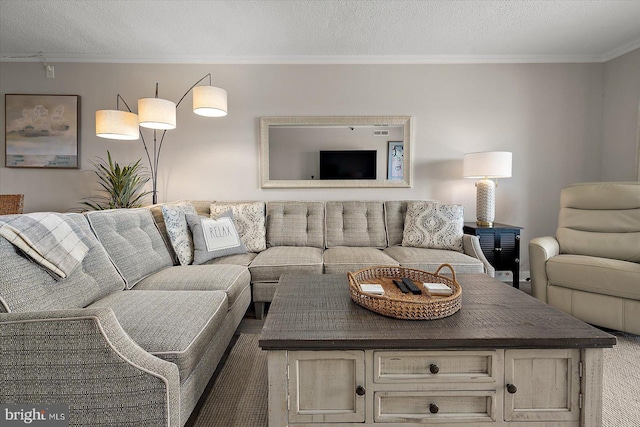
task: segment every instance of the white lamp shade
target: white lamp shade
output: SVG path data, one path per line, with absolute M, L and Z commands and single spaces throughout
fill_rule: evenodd
M 209 117 L 222 117 L 227 115 L 227 91 L 221 88 L 210 86 L 196 86 L 193 90 L 193 112 L 199 115 Z
M 466 178 L 503 178 L 512 176 L 512 152 L 479 152 L 473 153 L 465 154 L 463 164 L 463 176 Z
M 164 130 L 176 129 L 176 104 L 171 101 L 159 98 L 142 98 L 138 100 L 138 117 L 140 126 L 153 129 Z
M 124 140 L 137 140 L 139 137 L 138 116 L 130 112 L 115 110 L 98 110 L 96 113 L 96 135 L 101 138 Z

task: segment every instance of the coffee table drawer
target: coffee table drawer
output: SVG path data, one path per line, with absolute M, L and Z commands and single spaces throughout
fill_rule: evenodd
M 440 392 L 402 392 L 398 391 L 384 392 L 375 392 L 374 403 L 374 421 L 378 423 L 410 423 L 467 422 L 472 423 L 491 422 L 495 421 L 496 403 L 496 394 L 492 391 Z
M 495 383 L 495 376 L 497 371 L 496 362 L 496 351 L 410 351 L 375 351 L 374 356 L 374 383 L 433 383 L 437 382 L 458 383 Z

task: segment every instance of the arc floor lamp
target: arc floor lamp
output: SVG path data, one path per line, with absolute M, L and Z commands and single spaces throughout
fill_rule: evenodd
M 138 99 L 138 114 L 134 113 L 121 95 L 117 94 L 115 110 L 96 110 L 96 136 L 104 138 L 122 140 L 134 140 L 141 139 L 149 162 L 152 184 L 152 203 L 157 204 L 157 176 L 159 159 L 162 146 L 167 130 L 176 129 L 176 109 L 188 94 L 193 90 L 193 110 L 196 114 L 207 117 L 223 117 L 227 115 L 227 92 L 223 89 L 211 85 L 211 73 L 208 73 L 189 88 L 177 103 L 158 97 L 158 83 L 156 83 L 155 97 Z M 153 129 L 153 148 L 151 153 L 144 138 L 142 128 Z M 196 86 L 208 77 L 209 79 L 209 86 Z M 120 110 L 119 100 L 125 105 L 127 111 Z M 163 131 L 158 141 L 157 131 Z

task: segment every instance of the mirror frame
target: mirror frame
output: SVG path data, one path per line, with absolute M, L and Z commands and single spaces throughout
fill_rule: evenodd
M 412 186 L 412 153 L 413 137 L 412 124 L 413 118 L 409 116 L 278 116 L 260 117 L 260 188 L 407 188 Z M 366 180 L 273 180 L 269 179 L 269 129 L 271 125 L 280 126 L 313 126 L 328 125 L 332 126 L 365 125 L 377 126 L 390 125 L 403 125 L 404 156 L 403 161 L 404 175 L 403 180 L 372 179 Z

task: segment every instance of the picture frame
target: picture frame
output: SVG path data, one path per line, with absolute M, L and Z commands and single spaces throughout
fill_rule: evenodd
M 80 95 L 72 95 L 9 94 L 5 94 L 5 167 L 17 168 L 79 169 L 79 125 Z
M 404 148 L 403 141 L 388 141 L 388 173 L 387 180 L 404 180 L 404 172 L 403 168 L 404 164 Z

